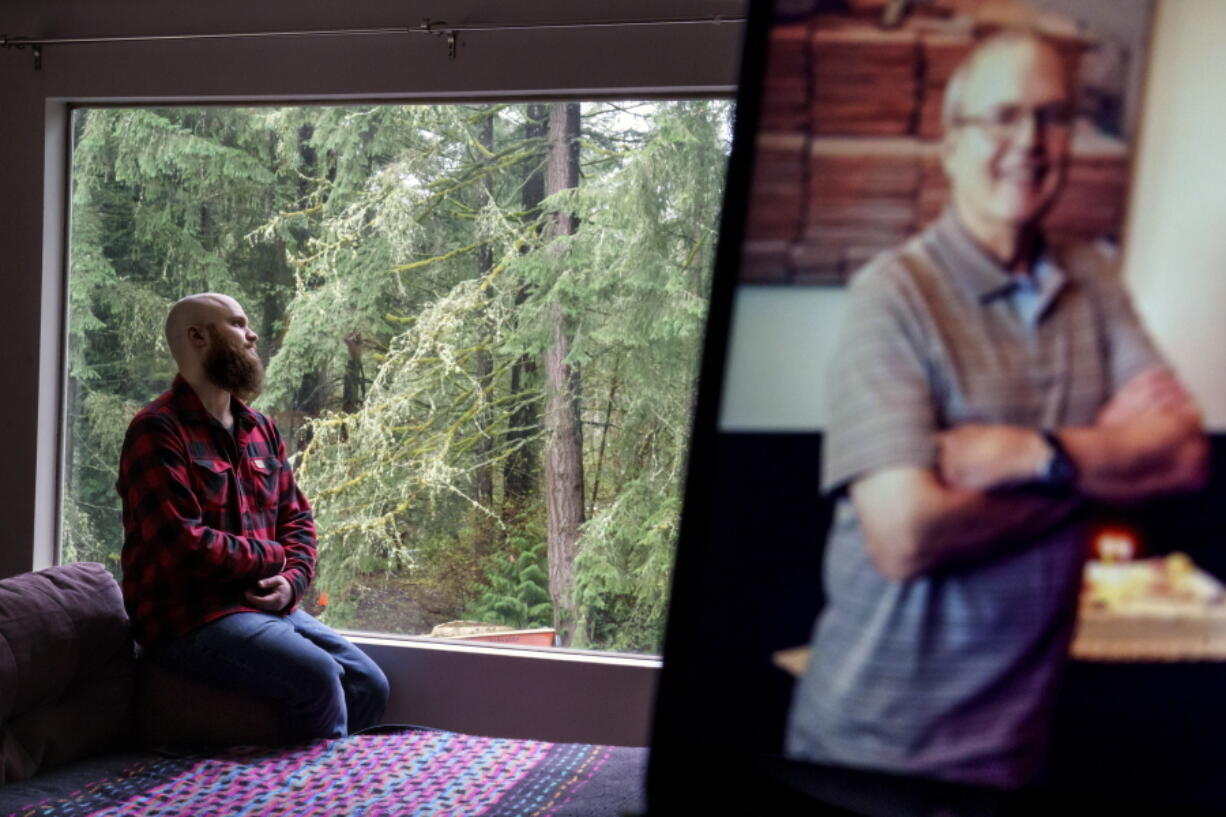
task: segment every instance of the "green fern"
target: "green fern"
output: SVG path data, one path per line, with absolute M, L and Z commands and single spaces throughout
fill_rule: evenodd
M 546 567 L 546 542 L 541 538 L 532 543 L 522 538 L 516 538 L 511 541 L 508 551 L 495 555 L 487 572 L 485 584 L 466 614 L 469 618 L 487 623 L 507 625 L 519 629 L 549 626 L 552 622 L 553 610 L 548 588 L 548 575 Z

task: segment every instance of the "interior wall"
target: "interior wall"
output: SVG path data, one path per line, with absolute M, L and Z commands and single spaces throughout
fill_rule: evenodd
M 1222 104 L 1221 78 L 1226 76 L 1226 5 L 1218 0 L 1165 0 L 1158 7 L 1127 231 L 1125 277 L 1134 293 L 1139 311 L 1201 403 L 1210 426 L 1218 430 L 1226 428 L 1226 234 L 1226 151 L 1222 148 L 1226 125 L 1226 105 Z
M 809 431 L 825 427 L 824 403 L 825 369 L 840 321 L 846 292 L 840 287 L 781 286 L 739 286 L 735 296 L 724 391 L 720 409 L 720 428 L 725 431 Z
M 356 637 L 355 641 L 378 663 L 388 677 L 391 692 L 384 718 L 385 723 L 412 724 L 495 737 L 526 738 L 556 742 L 593 742 L 607 745 L 646 746 L 649 741 L 648 715 L 652 712 L 660 661 L 625 657 L 557 654 L 547 656 L 511 648 L 425 645 L 385 639 Z
M 1208 427 L 1226 430 L 1226 273 L 1226 152 L 1219 146 L 1226 129 L 1226 107 L 1214 78 L 1226 75 L 1226 53 L 1219 44 L 1226 38 L 1226 4 L 1216 0 L 1160 0 L 1154 13 L 1148 73 L 1143 90 L 1124 245 L 1123 274 L 1141 315 L 1156 341 L 1203 406 Z M 720 423 L 724 431 L 787 431 L 823 429 L 824 363 L 834 337 L 845 293 L 841 288 L 740 286 L 737 293 Z

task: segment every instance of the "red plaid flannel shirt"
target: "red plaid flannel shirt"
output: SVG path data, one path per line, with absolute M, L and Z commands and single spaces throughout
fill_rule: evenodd
M 136 639 L 147 647 L 183 635 L 204 624 L 234 612 L 259 610 L 246 604 L 242 594 L 259 579 L 283 573 L 293 587 L 293 599 L 283 612 L 292 611 L 315 575 L 316 532 L 309 504 L 295 483 L 278 429 L 270 419 L 233 399 L 234 434 L 209 415 L 188 382 L 177 376 L 171 388 L 136 415 L 126 433 L 116 487 L 122 500 L 125 537 L 122 553 L 123 595 Z

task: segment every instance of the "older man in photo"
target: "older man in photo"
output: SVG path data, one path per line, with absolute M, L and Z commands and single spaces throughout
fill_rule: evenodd
M 1043 762 L 1055 689 L 1066 663 L 1090 532 L 1085 508 L 1092 502 L 1128 502 L 1195 487 L 1204 481 L 1207 451 L 1198 409 L 1148 338 L 1107 258 L 1090 246 L 1055 246 L 1040 229 L 1064 182 L 1075 113 L 1071 70 L 1053 43 L 1031 32 L 1009 31 L 982 41 L 958 69 L 947 86 L 941 159 L 952 189 L 952 203 L 936 223 L 898 248 L 878 256 L 852 279 L 845 323 L 828 385 L 831 400 L 823 465 L 823 490 L 838 498 L 824 563 L 827 603 L 815 626 L 809 664 L 794 693 L 786 749 L 793 758 L 1007 788 L 1029 783 Z

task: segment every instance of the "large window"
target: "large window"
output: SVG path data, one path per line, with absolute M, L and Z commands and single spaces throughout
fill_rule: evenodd
M 320 535 L 319 574 L 306 607 L 337 627 L 378 632 L 458 635 L 490 627 L 554 630 L 557 645 L 656 653 L 662 634 L 729 132 L 727 101 L 679 101 L 274 108 L 88 108 L 74 112 L 69 296 L 68 395 L 62 560 L 100 560 L 118 574 L 122 532 L 113 484 L 124 431 L 133 413 L 168 386 L 174 368 L 160 331 L 169 303 L 191 292 L 226 291 L 242 303 L 261 336 L 268 384 L 254 406 L 276 419 L 292 450 L 295 473 L 314 506 Z

